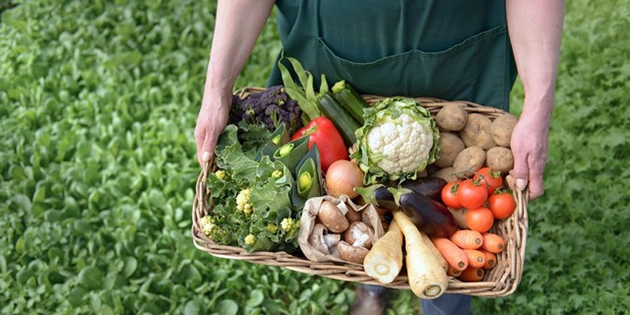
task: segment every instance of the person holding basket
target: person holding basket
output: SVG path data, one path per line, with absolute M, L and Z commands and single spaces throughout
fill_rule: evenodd
M 318 79 L 323 73 L 331 83 L 343 79 L 351 83 L 359 92 L 385 96 L 423 96 L 451 100 L 464 100 L 509 111 L 510 92 L 518 74 L 523 84 L 525 95 L 522 113 L 512 134 L 511 145 L 514 157 L 513 174 L 517 190 L 528 188 L 530 200 L 543 195 L 543 174 L 547 156 L 547 140 L 554 103 L 556 79 L 565 3 L 561 0 L 458 1 L 405 1 L 261 0 L 253 1 L 218 1 L 216 21 L 202 102 L 195 131 L 198 159 L 203 166 L 211 157 L 219 135 L 227 124 L 234 84 L 249 56 L 273 8 L 277 6 L 277 22 L 284 56 L 296 58 Z M 470 312 L 471 296 L 446 294 L 436 300 L 422 300 L 422 314 L 465 314 Z M 358 300 L 352 308 L 358 314 L 383 313 L 383 287 L 362 286 L 357 293 Z M 276 64 L 267 85 L 283 84 Z

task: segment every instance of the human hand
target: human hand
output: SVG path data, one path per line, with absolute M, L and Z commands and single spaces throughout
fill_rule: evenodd
M 198 117 L 195 130 L 195 138 L 197 146 L 197 155 L 199 163 L 203 167 L 210 159 L 214 155 L 214 151 L 220 134 L 227 124 L 229 115 L 229 111 L 232 101 L 232 93 L 222 93 L 205 90 L 202 105 Z
M 538 115 L 531 115 L 523 113 L 520 118 L 512 133 L 511 143 L 511 147 L 514 157 L 514 167 L 512 173 L 515 179 L 515 187 L 521 190 L 529 187 L 529 198 L 534 199 L 542 196 L 544 192 L 543 181 L 543 174 L 547 159 L 548 144 L 549 117 L 541 117 Z

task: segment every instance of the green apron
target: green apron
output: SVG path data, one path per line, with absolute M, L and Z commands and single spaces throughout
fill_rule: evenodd
M 508 110 L 509 106 L 509 94 L 517 75 L 506 26 L 505 1 L 494 0 L 480 1 L 458 0 L 409 1 L 401 0 L 279 0 L 276 4 L 278 9 L 277 20 L 284 56 L 297 58 L 317 79 L 324 73 L 329 84 L 345 79 L 362 93 L 390 96 L 394 95 L 434 97 L 449 100 L 465 100 Z M 274 85 L 283 83 L 276 65 L 267 85 Z

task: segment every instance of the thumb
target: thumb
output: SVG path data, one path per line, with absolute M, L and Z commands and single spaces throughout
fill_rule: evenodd
M 526 158 L 514 156 L 514 167 L 512 173 L 515 179 L 515 185 L 518 190 L 524 190 L 528 183 L 529 168 L 527 164 L 527 160 Z
M 200 164 L 203 165 L 210 161 L 210 160 L 214 154 L 214 151 L 216 144 L 217 139 L 216 139 L 210 135 L 207 134 L 202 144 L 200 152 L 201 155 L 200 160 Z

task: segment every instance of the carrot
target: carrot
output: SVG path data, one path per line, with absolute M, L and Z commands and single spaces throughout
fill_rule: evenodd
M 454 277 L 458 277 L 460 276 L 462 271 L 456 269 L 449 265 L 448 267 L 447 274 L 448 275 Z
M 364 259 L 363 264 L 365 272 L 370 276 L 379 282 L 385 284 L 391 283 L 399 273 L 402 268 L 403 260 L 403 255 L 402 251 L 403 243 L 403 235 L 400 229 L 396 223 L 392 221 L 389 226 L 388 232 L 378 239 Z
M 451 234 L 450 240 L 454 243 L 459 247 L 463 249 L 479 249 L 482 245 L 483 239 L 481 233 L 477 231 L 471 230 L 457 230 L 452 236 Z
M 396 223 L 403 233 L 405 242 L 407 274 L 410 288 L 415 295 L 424 299 L 434 299 L 442 295 L 446 290 L 448 286 L 448 276 L 437 258 L 422 239 L 423 235 L 404 213 L 396 209 L 393 213 Z
M 486 264 L 485 263 L 485 254 L 482 252 L 478 250 L 472 249 L 463 249 L 464 253 L 467 255 L 469 264 L 468 263 L 469 267 L 473 267 L 477 268 L 481 267 Z
M 482 234 L 483 238 L 483 243 L 481 248 L 488 251 L 492 253 L 499 253 L 504 250 L 505 246 L 505 244 L 504 239 L 500 236 L 496 234 L 488 232 Z
M 468 267 L 468 256 L 464 253 L 463 249 L 460 248 L 447 238 L 432 238 L 431 240 L 436 248 L 451 266 L 457 270 L 463 270 Z
M 483 253 L 484 253 L 486 261 L 483 267 L 481 268 L 488 270 L 488 269 L 492 269 L 497 263 L 497 258 L 495 254 L 485 250 L 481 249 L 480 251 Z
M 470 267 L 462 271 L 462 272 L 458 278 L 459 280 L 469 282 L 479 281 L 482 280 L 485 274 L 485 270 L 481 268 L 475 267 Z

